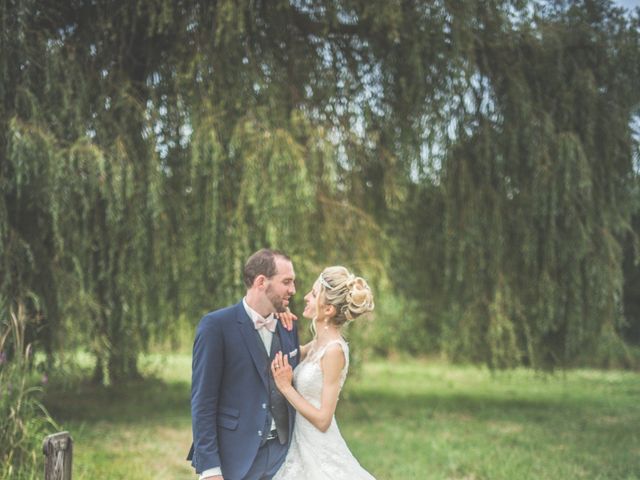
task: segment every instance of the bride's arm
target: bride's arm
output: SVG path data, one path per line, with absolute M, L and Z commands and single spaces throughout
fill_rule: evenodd
M 321 365 L 323 373 L 323 388 L 320 408 L 315 407 L 300 395 L 291 384 L 292 378 L 292 371 L 287 358 L 278 353 L 272 364 L 272 371 L 276 385 L 285 397 L 294 408 L 320 431 L 325 432 L 330 426 L 337 404 L 340 388 L 340 374 L 345 364 L 344 353 L 339 345 L 333 345 L 327 349 L 321 361 Z M 274 367 L 279 364 L 279 369 Z

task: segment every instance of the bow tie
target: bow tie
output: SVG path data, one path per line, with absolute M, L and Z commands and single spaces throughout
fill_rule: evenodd
M 277 320 L 273 314 L 265 318 L 261 318 L 254 319 L 254 326 L 256 330 L 258 330 L 263 327 L 264 327 L 272 333 L 275 332 Z

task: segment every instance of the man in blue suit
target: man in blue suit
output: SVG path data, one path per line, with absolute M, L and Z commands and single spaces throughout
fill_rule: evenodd
M 295 294 L 295 274 L 291 260 L 281 252 L 263 249 L 248 258 L 243 273 L 247 294 L 239 304 L 206 314 L 198 325 L 193 348 L 191 401 L 193 441 L 188 457 L 201 479 L 222 480 L 269 480 L 275 474 L 285 458 L 292 434 L 295 412 L 276 388 L 270 370 L 271 361 L 278 350 L 287 355 L 294 369 L 298 362 L 299 341 L 296 326 L 288 332 L 273 314 L 287 310 L 290 298 Z

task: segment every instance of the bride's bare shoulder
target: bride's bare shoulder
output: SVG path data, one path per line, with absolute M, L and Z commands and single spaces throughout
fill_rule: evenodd
M 339 342 L 335 342 L 330 344 L 325 347 L 322 357 L 322 361 L 323 367 L 331 369 L 335 369 L 339 372 L 343 369 L 346 363 L 346 354 L 343 347 Z

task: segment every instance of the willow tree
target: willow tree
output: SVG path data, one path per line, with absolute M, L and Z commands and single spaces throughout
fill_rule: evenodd
M 434 219 L 432 208 L 427 209 L 409 229 L 432 240 L 433 252 L 415 244 L 410 258 L 424 258 L 426 278 L 417 275 L 418 285 L 429 286 L 437 301 L 437 332 L 443 349 L 454 357 L 481 360 L 495 367 L 523 364 L 549 367 L 568 364 L 588 357 L 604 339 L 614 339 L 613 349 L 623 348 L 618 338 L 622 321 L 622 243 L 629 233 L 634 189 L 633 151 L 637 148 L 630 129 L 640 98 L 638 17 L 631 18 L 608 2 L 528 4 L 521 11 L 509 5 L 479 4 L 451 11 L 451 42 L 460 53 L 459 74 L 450 86 L 449 119 L 434 152 L 439 165 L 425 176 L 415 195 L 443 209 L 441 217 Z M 433 277 L 434 265 L 443 272 L 439 282 Z
M 151 329 L 149 320 L 155 317 L 157 277 L 152 274 L 160 259 L 154 241 L 158 229 L 160 178 L 153 139 L 144 137 L 144 128 L 148 126 L 142 96 L 147 72 L 135 60 L 141 52 L 118 49 L 131 37 L 116 38 L 115 45 L 104 46 L 114 37 L 100 37 L 100 30 L 92 30 L 87 9 L 74 9 L 68 5 L 40 5 L 38 1 L 4 4 L 3 13 L 8 28 L 3 31 L 5 41 L 16 44 L 6 50 L 16 56 L 5 59 L 3 84 L 6 90 L 4 101 L 3 174 L 8 186 L 3 199 L 9 213 L 4 223 L 11 235 L 19 238 L 31 261 L 17 264 L 12 282 L 26 273 L 25 280 L 13 284 L 32 291 L 41 298 L 46 317 L 43 324 L 49 332 L 43 340 L 50 348 L 73 345 L 80 338 L 97 357 L 97 374 L 101 379 L 107 372 L 113 380 L 135 374 L 137 352 Z M 90 31 L 95 43 L 85 41 Z M 110 53 L 103 57 L 102 48 Z
M 136 357 L 152 338 L 168 336 L 180 315 L 196 321 L 200 313 L 239 296 L 241 263 L 252 250 L 264 245 L 288 249 L 305 272 L 316 271 L 330 256 L 320 242 L 342 248 L 337 257 L 365 260 L 377 246 L 373 241 L 356 243 L 351 238 L 377 227 L 362 210 L 352 206 L 339 185 L 343 181 L 333 159 L 335 144 L 328 140 L 333 125 L 309 113 L 331 104 L 331 70 L 323 81 L 312 82 L 326 56 L 322 47 L 301 25 L 288 29 L 289 22 L 302 22 L 305 16 L 287 2 L 271 5 L 248 2 L 168 2 L 151 0 L 144 2 L 3 2 L 3 45 L 10 54 L 3 58 L 3 105 L 2 170 L 3 186 L 2 208 L 3 261 L 8 273 L 2 286 L 13 300 L 30 290 L 43 299 L 44 323 L 51 333 L 42 339 L 50 350 L 86 345 L 96 358 L 96 379 L 114 381 L 137 374 Z M 317 97 L 308 100 L 305 86 L 318 86 Z
M 622 279 L 620 243 L 630 216 L 630 117 L 637 102 L 638 24 L 604 2 L 585 2 L 571 6 L 517 2 L 225 1 L 167 0 L 44 2 L 17 0 L 2 2 L 0 174 L 0 255 L 4 273 L 0 294 L 13 300 L 34 291 L 45 313 L 40 335 L 49 352 L 85 344 L 97 356 L 96 378 L 116 380 L 136 374 L 136 356 L 154 339 L 170 337 L 181 323 L 193 324 L 204 311 L 235 300 L 242 291 L 239 272 L 247 254 L 265 244 L 291 252 L 303 282 L 326 263 L 344 262 L 370 273 L 384 288 L 387 271 L 408 300 L 419 305 L 417 328 L 428 329 L 448 352 L 496 365 L 567 363 L 605 331 L 616 332 Z

